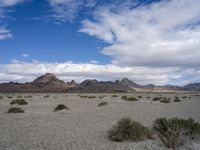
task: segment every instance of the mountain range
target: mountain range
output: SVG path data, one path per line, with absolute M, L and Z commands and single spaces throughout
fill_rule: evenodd
M 109 81 L 105 81 L 91 80 L 87 79 L 80 83 L 76 83 L 73 79 L 71 82 L 65 82 L 59 79 L 54 75 L 50 73 L 47 73 L 30 82 L 24 83 L 13 82 L 5 83 L 0 84 L 0 92 L 9 93 L 38 93 L 48 93 L 46 92 L 53 93 L 60 93 L 64 92 L 73 93 L 110 93 L 131 92 L 138 91 L 159 92 L 165 92 L 186 91 L 200 91 L 200 83 L 192 83 L 182 86 L 166 85 L 162 86 L 158 86 L 151 84 L 145 85 L 141 85 L 136 83 L 132 81 L 127 78 L 121 79 L 123 80 Z

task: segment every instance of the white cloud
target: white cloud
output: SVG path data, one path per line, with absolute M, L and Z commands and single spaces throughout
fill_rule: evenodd
M 95 0 L 48 0 L 50 4 L 50 5 L 53 9 L 54 14 L 51 16 L 55 19 L 62 22 L 71 21 L 69 22 L 73 21 L 78 12 L 84 8 L 89 8 L 94 7 L 96 3 Z
M 0 7 L 8 7 L 13 6 L 22 2 L 26 1 L 28 0 L 1 0 L 0 3 Z
M 116 6 L 115 9 L 108 7 L 101 8 L 94 13 L 94 21 L 86 20 L 83 21 L 83 27 L 78 31 L 85 33 L 103 40 L 110 45 L 102 49 L 103 54 L 111 56 L 113 64 L 123 66 L 169 67 L 195 67 L 200 66 L 200 22 L 200 0 L 164 0 L 159 2 L 137 7 L 133 9 L 125 6 L 124 8 Z
M 22 57 L 26 57 L 25 58 L 29 57 L 29 54 L 22 54 Z
M 5 11 L 7 7 L 10 7 L 26 1 L 29 1 L 27 0 L 0 0 L 0 41 L 2 40 L 9 39 L 13 37 L 13 35 L 12 35 L 10 30 L 4 27 L 4 25 L 2 25 L 1 19 L 6 18 L 7 16 L 6 11 Z
M 174 67 L 157 68 L 145 67 L 121 67 L 116 65 L 110 64 L 103 65 L 90 63 L 75 63 L 71 62 L 57 63 L 48 63 L 44 62 L 34 61 L 30 63 L 17 61 L 14 61 L 10 64 L 0 65 L 0 82 L 16 81 L 23 82 L 31 81 L 37 77 L 48 72 L 53 73 L 63 80 L 68 81 L 74 79 L 79 82 L 89 78 L 90 79 L 109 80 L 120 79 L 124 77 L 127 77 L 138 83 L 143 84 L 153 83 L 156 84 L 168 84 L 176 81 L 176 84 L 180 84 L 187 83 L 187 79 L 182 83 L 183 79 L 188 77 L 193 76 L 192 80 L 188 80 L 192 82 L 200 80 L 200 69 L 195 68 L 191 69 L 181 69 Z
M 9 30 L 4 27 L 0 27 L 0 40 L 8 39 L 13 37 L 13 36 Z

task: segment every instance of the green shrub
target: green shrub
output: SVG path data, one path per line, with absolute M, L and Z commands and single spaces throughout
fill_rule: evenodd
M 126 140 L 139 141 L 143 140 L 147 138 L 152 138 L 152 135 L 149 129 L 140 124 L 139 122 L 133 121 L 129 118 L 122 118 L 122 119 L 118 121 L 117 125 L 113 126 L 112 128 L 108 130 L 108 138 L 112 141 L 124 141 Z
M 103 106 L 108 105 L 108 102 L 102 102 L 98 104 L 98 108 L 99 107 Z
M 23 113 L 26 112 L 22 109 L 18 107 L 12 107 L 6 112 L 9 113 Z
M 200 135 L 200 124 L 192 119 L 187 119 L 171 118 L 173 119 L 159 118 L 161 119 L 157 119 L 154 123 L 154 128 L 162 142 L 164 143 L 166 147 L 175 149 L 180 145 L 185 142 L 187 142 L 184 140 L 193 139 L 199 139 Z
M 20 105 L 27 105 L 28 103 L 23 99 L 17 99 L 10 102 L 11 105 L 17 104 Z
M 138 101 L 138 99 L 134 97 L 132 97 L 122 96 L 122 99 L 126 101 Z
M 58 104 L 54 110 L 55 111 L 65 110 L 69 110 L 70 109 L 63 104 Z

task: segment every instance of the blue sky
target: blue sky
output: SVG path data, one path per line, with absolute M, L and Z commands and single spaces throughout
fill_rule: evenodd
M 200 82 L 200 70 L 199 66 L 200 50 L 200 27 L 199 23 L 200 19 L 200 1 L 188 0 L 174 0 L 172 1 L 166 0 L 65 0 L 0 0 L 0 82 L 6 82 L 11 81 L 24 82 L 33 80 L 37 76 L 47 72 L 54 73 L 60 78 L 66 81 L 74 79 L 79 82 L 87 78 L 96 78 L 100 80 L 114 80 L 127 77 L 138 83 L 145 84 L 153 83 L 156 84 L 175 84 L 182 85 L 191 82 Z

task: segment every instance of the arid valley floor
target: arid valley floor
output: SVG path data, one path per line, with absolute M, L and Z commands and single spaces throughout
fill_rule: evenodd
M 149 93 L 103 94 L 48 94 L 49 97 L 44 94 L 17 94 L 0 94 L 2 97 L 0 100 L 0 150 L 168 150 L 162 143 L 157 140 L 147 140 L 140 142 L 112 142 L 107 139 L 107 130 L 113 126 L 121 117 L 129 117 L 134 120 L 139 122 L 146 126 L 151 127 L 155 119 L 162 117 L 174 117 L 187 118 L 191 117 L 200 123 L 200 98 L 199 93 Z M 14 99 L 21 95 L 28 103 L 29 105 L 19 106 L 25 110 L 25 113 L 13 114 L 5 112 L 11 107 L 10 102 Z M 176 96 L 180 97 L 181 102 L 162 103 L 157 101 L 153 101 L 152 98 L 161 95 L 172 99 Z M 195 142 L 193 143 L 187 143 L 183 146 L 179 147 L 180 150 L 200 150 L 200 142 Z M 53 112 L 53 111 L 57 104 L 64 104 L 70 109 L 65 111 Z M 137 97 L 140 101 L 125 101 L 120 98 L 125 95 Z M 98 107 L 99 102 L 108 102 L 108 105 L 102 107 Z M 80 96 L 89 95 L 95 96 L 92 98 L 81 98 Z M 26 96 L 31 95 L 31 99 Z M 188 98 L 183 98 L 185 96 Z

